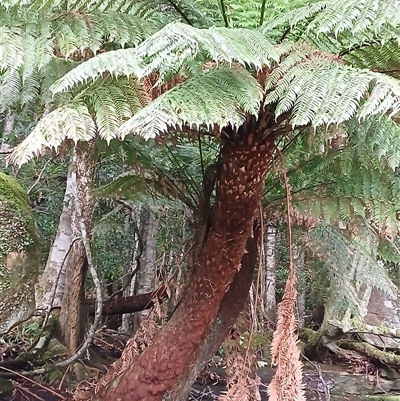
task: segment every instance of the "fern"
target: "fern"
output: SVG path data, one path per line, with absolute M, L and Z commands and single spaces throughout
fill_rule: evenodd
M 160 77 L 159 83 L 172 73 L 178 73 L 189 60 L 195 59 L 200 67 L 207 61 L 232 63 L 236 62 L 246 66 L 260 68 L 270 64 L 273 60 L 277 61 L 282 50 L 273 46 L 260 32 L 243 29 L 231 29 L 221 28 L 199 29 L 183 24 L 175 23 L 166 26 L 134 49 L 119 50 L 102 54 L 84 63 L 59 80 L 53 88 L 53 93 L 58 93 L 90 79 L 98 79 L 107 71 L 113 76 L 124 75 L 134 75 L 139 78 L 146 76 L 156 71 Z
M 263 92 L 257 81 L 245 69 L 236 69 L 216 68 L 201 76 L 196 77 L 172 89 L 159 97 L 121 126 L 122 138 L 130 132 L 135 132 L 147 139 L 156 137 L 159 132 L 165 131 L 170 127 L 176 126 L 181 127 L 187 122 L 196 129 L 203 125 L 210 128 L 215 124 L 222 128 L 227 125 L 238 126 L 245 120 L 245 113 L 257 114 Z
M 94 138 L 96 133 L 96 127 L 88 110 L 85 106 L 78 104 L 75 108 L 69 107 L 62 107 L 55 110 L 42 118 L 27 138 L 15 148 L 13 152 L 8 158 L 8 162 L 20 166 L 30 160 L 33 156 L 42 154 L 46 147 L 58 151 L 59 147 L 63 144 L 65 140 L 71 140 L 76 144 L 79 140 L 88 141 Z
M 305 244 L 320 258 L 324 261 L 331 278 L 332 282 L 336 284 L 335 289 L 341 293 L 335 294 L 335 298 L 343 303 L 345 307 L 350 307 L 355 313 L 359 313 L 358 307 L 359 303 L 358 296 L 357 283 L 364 283 L 368 285 L 372 285 L 386 293 L 394 299 L 397 293 L 397 288 L 389 277 L 386 270 L 383 266 L 377 259 L 373 248 L 368 247 L 360 238 L 352 239 L 346 237 L 333 227 L 321 224 L 312 229 L 305 237 Z M 354 276 L 349 277 L 349 269 L 355 263 Z M 371 277 L 375 278 L 371 283 Z
M 396 0 L 339 0 L 334 2 L 325 0 L 320 1 L 315 1 L 286 13 L 277 18 L 268 22 L 265 26 L 265 30 L 270 30 L 279 26 L 289 26 L 293 28 L 299 24 L 307 22 L 307 32 L 313 32 L 318 35 L 332 33 L 336 35 L 345 31 L 352 35 L 367 31 L 374 32 L 379 32 L 385 29 L 396 27 L 400 19 L 400 1 Z
M 390 111 L 392 116 L 400 110 L 400 86 L 397 80 L 387 76 L 367 70 L 363 70 L 333 62 L 330 57 L 318 52 L 311 54 L 304 51 L 291 54 L 276 67 L 266 81 L 266 88 L 269 92 L 265 99 L 265 104 L 276 104 L 275 112 L 277 116 L 291 110 L 291 125 L 296 126 L 305 126 L 309 124 L 314 126 L 335 124 L 351 119 L 358 109 L 358 116 L 360 120 L 372 115 L 385 113 Z

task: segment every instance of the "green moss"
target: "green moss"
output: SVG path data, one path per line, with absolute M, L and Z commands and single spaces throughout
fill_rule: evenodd
M 39 256 L 39 243 L 34 218 L 29 206 L 27 197 L 21 185 L 13 178 L 3 173 L 0 173 L 0 291 L 4 290 L 14 285 L 13 278 L 6 267 L 6 259 L 8 254 L 13 253 L 24 253 L 29 255 L 30 262 L 37 264 Z M 19 278 L 14 276 L 14 280 Z

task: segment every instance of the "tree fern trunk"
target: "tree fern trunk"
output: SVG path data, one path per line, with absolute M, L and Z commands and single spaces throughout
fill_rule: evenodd
M 118 399 L 122 401 L 159 401 L 174 389 L 179 382 L 187 382 L 190 377 L 190 372 L 196 365 L 196 361 L 200 358 L 212 325 L 220 310 L 222 302 L 235 276 L 240 269 L 240 265 L 248 238 L 252 235 L 255 213 L 260 204 L 264 178 L 271 161 L 272 143 L 256 121 L 252 118 L 248 123 L 242 126 L 237 133 L 230 133 L 230 139 L 226 139 L 221 150 L 221 166 L 218 179 L 212 226 L 203 247 L 187 288 L 179 305 L 170 320 L 155 338 L 153 343 L 134 364 L 129 358 L 129 346 L 124 355 L 126 362 L 124 371 L 109 383 L 103 383 L 94 399 L 101 400 Z M 244 290 L 248 294 L 249 287 Z
M 93 146 L 85 144 L 78 144 L 75 150 L 76 186 L 76 192 L 72 204 L 71 228 L 73 237 L 78 239 L 72 246 L 66 267 L 66 283 L 60 316 L 60 323 L 65 343 L 70 353 L 75 353 L 83 341 L 84 329 L 82 316 L 84 303 L 84 286 L 87 270 L 87 264 L 86 255 L 83 243 L 79 238 L 81 238 L 81 231 L 79 225 L 79 219 L 82 219 L 85 225 L 87 234 L 91 235 L 94 205 L 92 197 L 92 192 L 95 168 L 95 162 L 93 154 Z

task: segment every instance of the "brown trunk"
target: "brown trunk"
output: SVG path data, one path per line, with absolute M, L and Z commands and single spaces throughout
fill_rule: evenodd
M 83 243 L 79 238 L 81 237 L 81 231 L 79 225 L 79 219 L 83 220 L 86 228 L 86 232 L 90 235 L 94 205 L 92 197 L 92 192 L 95 168 L 95 162 L 93 154 L 93 145 L 82 144 L 78 144 L 74 154 L 76 169 L 76 188 L 72 204 L 72 214 L 71 223 L 72 237 L 76 240 L 73 245 L 66 266 L 66 283 L 60 316 L 60 323 L 65 343 L 71 354 L 75 353 L 83 341 L 84 335 L 84 322 L 83 318 L 84 294 L 84 286 L 87 270 L 87 263 L 86 254 Z M 80 210 L 82 215 L 79 215 Z
M 239 271 L 247 240 L 251 235 L 255 213 L 260 201 L 265 174 L 270 164 L 272 147 L 272 137 L 268 137 L 260 130 L 254 118 L 239 129 L 237 133 L 231 133 L 230 138 L 226 138 L 221 150 L 221 167 L 217 188 L 213 222 L 187 289 L 178 308 L 164 328 L 155 338 L 153 344 L 143 353 L 135 364 L 128 363 L 125 371 L 105 388 L 100 388 L 94 399 L 99 400 L 119 399 L 119 401 L 160 401 L 164 395 L 174 389 L 178 382 L 188 380 L 190 373 L 202 352 L 205 340 L 218 313 L 223 299 L 235 275 Z M 252 133 L 247 131 L 252 125 Z
M 236 273 L 230 286 L 222 301 L 217 317 L 214 320 L 208 334 L 205 342 L 201 349 L 195 364 L 191 369 L 189 378 L 184 377 L 179 380 L 170 396 L 166 401 L 186 401 L 191 386 L 203 368 L 206 364 L 218 350 L 222 342 L 228 335 L 232 327 L 247 304 L 249 293 L 258 256 L 258 248 L 260 229 L 259 223 L 254 226 L 254 236 L 249 237 L 246 247 L 246 252 L 243 256 L 241 263 L 241 269 Z

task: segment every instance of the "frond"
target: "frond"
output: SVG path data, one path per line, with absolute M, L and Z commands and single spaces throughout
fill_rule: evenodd
M 359 303 L 357 285 L 357 283 L 364 283 L 375 287 L 383 291 L 395 299 L 397 291 L 396 287 L 390 278 L 384 266 L 377 259 L 375 246 L 367 243 L 360 238 L 351 239 L 342 234 L 340 231 L 330 226 L 321 224 L 310 230 L 305 238 L 305 243 L 325 264 L 330 275 L 332 283 L 336 284 L 335 289 L 341 293 L 334 295 L 337 299 L 342 301 L 345 306 L 349 306 L 354 312 L 359 313 L 358 307 Z M 370 279 L 374 276 L 374 280 Z
M 17 146 L 13 152 L 8 158 L 8 163 L 12 163 L 20 166 L 28 161 L 36 155 L 40 155 L 47 149 L 51 149 L 57 152 L 59 148 L 65 140 L 71 140 L 75 143 L 80 140 L 87 141 L 95 137 L 96 128 L 87 108 L 82 105 L 78 105 L 74 108 L 68 107 L 64 107 L 57 109 L 43 117 L 36 126 L 31 133 L 22 143 Z
M 353 35 L 363 32 L 368 31 L 377 33 L 384 30 L 397 27 L 400 20 L 400 0 L 343 0 L 333 1 L 323 0 L 314 2 L 288 12 L 273 20 L 268 22 L 265 26 L 265 30 L 270 30 L 279 26 L 289 26 L 292 28 L 301 23 L 307 23 L 306 31 L 311 31 L 318 35 L 332 33 L 335 35 L 345 31 Z
M 390 118 L 386 116 L 372 116 L 364 120 L 362 124 L 359 124 L 357 120 L 353 119 L 346 123 L 346 130 L 356 145 L 361 151 L 366 148 L 368 152 L 372 152 L 378 160 L 389 166 L 394 172 L 400 165 L 400 127 L 398 121 L 398 117 Z
M 180 23 L 175 23 L 168 25 L 143 42 L 135 49 L 118 50 L 99 55 L 85 62 L 56 82 L 53 88 L 54 93 L 67 90 L 75 85 L 86 81 L 90 79 L 94 80 L 99 78 L 107 72 L 114 76 L 127 75 L 134 75 L 139 78 L 149 75 L 156 70 L 160 77 L 159 82 L 163 81 L 165 77 L 178 72 L 191 60 L 195 60 L 200 67 L 207 61 L 213 61 L 217 63 L 239 63 L 245 66 L 260 68 L 278 60 L 283 50 L 278 49 L 259 32 L 252 30 L 219 28 L 199 29 Z M 283 49 L 287 51 L 287 46 Z
M 239 126 L 245 119 L 245 113 L 257 114 L 263 92 L 256 79 L 244 69 L 237 69 L 217 68 L 211 70 L 203 75 L 191 79 L 161 95 L 129 120 L 121 127 L 122 138 L 130 132 L 135 132 L 147 139 L 152 138 L 172 127 L 181 127 L 185 124 L 196 127 L 205 126 L 212 127 L 216 124 L 220 127 L 230 125 Z
M 62 15 L 55 19 L 53 26 L 54 37 L 57 46 L 62 56 L 67 57 L 77 51 L 85 52 L 88 48 L 94 54 L 107 42 L 123 47 L 127 45 L 135 46 L 141 42 L 156 31 L 156 26 L 146 20 L 134 15 L 125 15 L 114 12 L 93 12 L 89 13 L 79 12 L 72 12 L 65 15 Z M 83 56 L 83 59 L 88 58 Z
M 362 46 L 350 51 L 345 57 L 346 61 L 350 64 L 359 68 L 366 68 L 391 75 L 398 76 L 400 71 L 400 47 L 398 39 L 389 41 L 383 44 L 377 43 L 373 43 L 368 46 Z
M 133 115 L 141 109 L 148 103 L 147 94 L 137 80 L 124 78 L 117 80 L 107 79 L 100 84 L 84 92 L 85 104 L 90 105 L 93 109 L 98 132 L 100 138 L 104 139 L 109 143 L 111 139 L 118 137 L 119 133 L 119 127 Z
M 382 144 L 378 143 L 379 139 L 375 137 L 375 127 L 378 136 L 385 136 L 385 124 L 379 127 L 379 122 L 372 124 L 367 120 L 368 124 L 352 124 L 351 128 L 339 127 L 348 140 L 342 149 L 333 149 L 326 143 L 326 152 L 321 151 L 321 143 L 327 136 L 331 138 L 333 133 L 321 129 L 317 131 L 311 146 L 306 142 L 310 141 L 304 133 L 298 135 L 285 152 L 285 163 L 287 167 L 287 174 L 292 190 L 292 204 L 300 218 L 300 224 L 303 216 L 311 221 L 318 220 L 334 226 L 340 221 L 354 227 L 368 223 L 384 238 L 395 238 L 399 229 L 397 214 L 400 209 L 400 181 L 397 174 L 389 165 L 392 149 L 386 147 L 386 139 L 382 137 Z M 285 191 L 279 175 L 272 170 L 267 174 L 264 197 L 265 207 L 274 210 L 281 207 Z M 389 139 L 397 141 L 388 133 Z M 376 115 L 369 120 L 378 120 Z M 398 135 L 398 128 L 392 135 Z M 381 118 L 386 121 L 394 123 L 386 118 Z M 394 153 L 397 146 L 393 146 Z
M 310 125 L 314 126 L 336 124 L 350 119 L 358 112 L 357 117 L 361 120 L 371 115 L 383 114 L 390 111 L 392 116 L 400 110 L 400 84 L 396 79 L 372 71 L 353 68 L 333 61 L 322 54 L 310 55 L 306 56 L 306 53 L 297 52 L 291 54 L 276 67 L 266 81 L 266 90 L 270 92 L 265 97 L 265 104 L 276 104 L 276 117 L 291 110 L 291 125 L 296 126 L 303 126 Z M 307 60 L 306 57 L 312 58 Z

